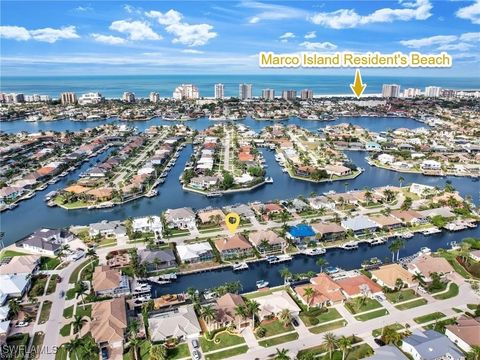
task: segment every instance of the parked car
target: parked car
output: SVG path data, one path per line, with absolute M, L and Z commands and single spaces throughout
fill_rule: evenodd
M 196 349 L 200 348 L 199 347 L 199 342 L 195 339 L 193 340 L 192 341 L 192 346 Z
M 193 356 L 194 360 L 198 360 L 201 359 L 201 356 L 199 351 L 198 350 L 194 350 L 193 352 Z
M 292 318 L 292 324 L 296 327 L 300 326 L 299 325 L 299 323 L 297 319 L 296 318 Z
M 384 346 L 386 345 L 384 341 L 379 338 L 374 338 L 374 342 L 378 345 L 380 346 Z
M 108 360 L 108 348 L 104 347 L 101 350 L 101 356 L 102 360 Z
M 29 323 L 25 321 L 21 321 L 17 323 L 15 327 L 19 328 L 26 327 L 30 324 Z

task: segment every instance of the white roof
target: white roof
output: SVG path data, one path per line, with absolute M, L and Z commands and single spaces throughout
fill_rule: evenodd
M 260 304 L 260 316 L 263 317 L 272 314 L 276 315 L 283 310 L 286 309 L 290 310 L 290 312 L 299 312 L 300 308 L 285 290 L 274 292 L 272 294 L 256 298 L 255 300 Z
M 0 307 L 0 321 L 2 321 L 8 318 L 9 310 L 10 312 L 10 307 L 7 302 L 7 305 Z
M 202 254 L 209 251 L 212 251 L 212 248 L 209 242 L 201 242 L 199 243 L 179 245 L 178 244 L 176 248 L 179 256 L 182 261 L 186 261 L 198 258 Z
M 137 218 L 133 219 L 132 226 L 134 228 L 143 228 L 147 227 L 154 228 L 161 227 L 162 225 L 161 218 L 158 216 L 148 216 L 150 217 L 145 217 Z M 148 221 L 152 220 L 152 222 L 151 223 Z
M 201 332 L 201 328 L 194 310 L 193 305 L 186 305 L 172 311 L 155 316 L 148 319 L 150 333 L 152 341 L 160 341 L 170 337 L 175 337 L 188 336 L 200 333 Z
M 21 293 L 28 284 L 28 279 L 26 274 L 17 274 L 15 275 L 11 274 L 6 275 L 0 275 L 0 292 L 7 295 Z
M 10 324 L 10 323 L 9 319 L 8 321 L 4 321 L 0 322 L 0 334 L 6 334 L 8 332 Z

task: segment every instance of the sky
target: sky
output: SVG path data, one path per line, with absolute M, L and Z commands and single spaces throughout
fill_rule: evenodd
M 367 69 L 366 73 L 375 74 L 455 76 L 480 76 L 480 0 L 470 1 L 446 0 L 354 1 L 204 1 L 39 1 L 1 0 L 0 5 L 0 76 L 40 75 L 189 74 L 259 74 L 265 73 L 340 74 L 346 71 L 342 69 L 261 69 L 258 65 L 258 52 L 265 51 L 286 54 L 308 51 L 328 52 L 343 51 L 365 52 L 376 51 L 388 53 L 418 51 L 425 53 L 448 52 L 453 58 L 454 67 L 447 69 Z

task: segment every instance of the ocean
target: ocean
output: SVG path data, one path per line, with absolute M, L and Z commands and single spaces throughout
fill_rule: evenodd
M 159 92 L 161 97 L 171 97 L 175 87 L 183 83 L 192 83 L 199 87 L 200 96 L 213 97 L 215 83 L 224 83 L 225 96 L 238 96 L 238 84 L 243 83 L 251 83 L 253 87 L 253 96 L 261 96 L 261 89 L 270 88 L 275 89 L 276 95 L 280 95 L 282 90 L 291 89 L 299 91 L 305 88 L 312 89 L 315 95 L 332 95 L 351 94 L 349 84 L 353 82 L 353 76 L 311 75 L 165 75 L 91 76 L 5 77 L 0 77 L 0 92 L 49 95 L 56 99 L 61 92 L 71 91 L 79 94 L 93 91 L 97 91 L 107 98 L 120 98 L 124 91 L 130 91 L 135 93 L 137 97 L 147 97 L 151 91 Z M 480 81 L 479 77 L 461 78 L 371 76 L 363 75 L 363 81 L 368 85 L 364 94 L 376 94 L 381 93 L 382 84 L 391 83 L 399 84 L 403 88 L 415 87 L 422 89 L 427 86 L 438 86 L 451 89 L 480 89 Z

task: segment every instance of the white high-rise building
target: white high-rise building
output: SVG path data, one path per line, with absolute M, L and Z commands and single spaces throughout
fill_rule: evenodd
M 220 83 L 216 84 L 215 83 L 214 90 L 214 95 L 215 99 L 223 99 L 224 97 L 224 85 Z
M 304 100 L 313 99 L 313 91 L 310 89 L 303 89 L 301 92 L 301 99 Z
M 270 100 L 274 100 L 275 96 L 275 90 L 273 89 L 263 89 L 262 92 L 262 99 Z
M 384 84 L 382 90 L 382 96 L 388 98 L 396 98 L 400 96 L 400 85 L 394 84 Z
M 49 102 L 51 101 L 51 97 L 48 95 L 44 95 L 35 94 L 31 95 L 25 95 L 24 100 L 25 98 L 25 102 Z
M 197 87 L 195 85 L 191 84 L 181 84 L 183 85 L 177 87 L 174 91 L 173 94 L 173 98 L 176 100 L 185 100 L 198 99 L 199 97 L 199 91 Z
M 282 98 L 285 100 L 295 100 L 297 95 L 297 94 L 296 90 L 283 90 L 282 93 Z
M 252 98 L 252 84 L 239 84 L 239 99 L 243 100 Z
M 425 97 L 433 97 L 435 98 L 440 96 L 441 92 L 441 87 L 431 86 L 427 87 L 425 87 L 425 94 L 424 92 Z
M 124 92 L 122 97 L 122 101 L 123 101 L 127 103 L 134 103 L 135 101 L 135 94 L 131 92 Z
M 75 93 L 71 92 L 65 92 L 60 94 L 60 100 L 62 105 L 73 104 L 77 103 L 77 98 Z
M 160 97 L 158 92 L 150 92 L 149 97 L 149 101 L 153 103 L 156 103 L 160 101 Z
M 97 104 L 103 101 L 104 98 L 102 96 L 99 92 L 92 92 L 90 93 L 82 94 L 78 101 L 80 105 L 93 104 Z
M 413 98 L 419 96 L 421 93 L 420 89 L 416 88 L 406 88 L 408 89 L 404 89 L 403 93 L 403 97 L 406 98 Z

